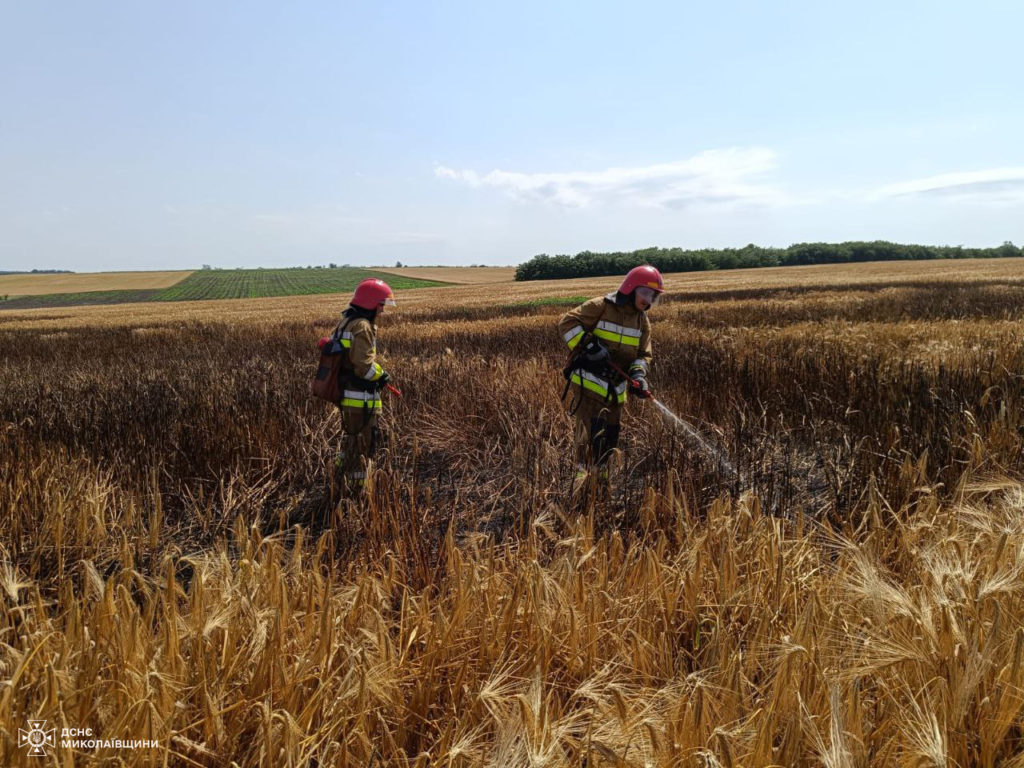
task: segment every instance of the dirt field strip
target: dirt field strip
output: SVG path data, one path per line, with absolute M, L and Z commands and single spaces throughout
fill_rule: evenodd
M 406 277 L 468 285 L 510 282 L 514 281 L 515 267 L 404 267 L 402 268 L 373 268 L 375 271 L 398 275 Z
M 153 271 L 39 274 L 18 274 L 0 275 L 0 295 L 18 296 L 97 291 L 150 289 L 169 288 L 192 274 L 192 270 L 187 271 Z

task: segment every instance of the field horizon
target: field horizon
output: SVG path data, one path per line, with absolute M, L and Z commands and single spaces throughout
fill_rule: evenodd
M 668 301 L 699 301 L 730 296 L 738 297 L 779 294 L 784 300 L 815 291 L 827 293 L 847 288 L 875 292 L 930 283 L 983 282 L 1024 283 L 1024 259 L 1002 258 L 965 261 L 919 261 L 772 267 L 710 272 L 689 272 L 665 274 Z M 399 311 L 437 302 L 439 288 L 448 304 L 470 307 L 501 305 L 503 313 L 546 299 L 605 293 L 618 287 L 620 277 L 589 277 L 501 283 L 500 301 L 474 284 L 450 284 L 430 288 L 398 290 Z M 269 319 L 322 316 L 327 305 L 335 306 L 338 313 L 348 304 L 350 292 L 224 300 L 180 301 L 173 303 L 177 319 L 233 320 L 241 322 L 258 312 Z M 46 328 L 68 323 L 74 326 L 95 322 L 104 325 L 148 325 L 168 322 L 166 303 L 139 302 L 105 306 L 36 307 L 0 313 L 0 328 Z

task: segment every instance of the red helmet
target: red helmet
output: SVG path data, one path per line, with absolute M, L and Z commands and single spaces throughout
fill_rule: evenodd
M 350 303 L 355 306 L 367 310 L 376 310 L 382 305 L 394 306 L 395 302 L 391 289 L 383 280 L 375 278 L 366 278 L 357 287 Z
M 664 286 L 662 277 L 660 273 L 655 267 L 648 265 L 643 265 L 631 269 L 627 274 L 618 289 L 619 292 L 625 295 L 630 295 L 637 287 L 647 287 L 659 293 L 664 292 Z

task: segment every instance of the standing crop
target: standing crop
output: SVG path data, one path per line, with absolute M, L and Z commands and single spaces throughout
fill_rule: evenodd
M 0 668 L 7 683 L 0 701 L 3 764 L 25 763 L 15 735 L 29 716 L 114 737 L 157 739 L 161 748 L 127 755 L 103 751 L 73 756 L 77 765 L 121 759 L 134 764 L 556 766 L 1019 764 L 1024 726 L 1024 556 L 1022 284 L 1010 277 L 734 288 L 665 302 L 656 315 L 654 387 L 660 398 L 703 428 L 738 468 L 738 483 L 699 456 L 648 407 L 634 408 L 609 493 L 574 503 L 568 496 L 569 422 L 558 402 L 562 353 L 553 324 L 564 307 L 496 288 L 457 308 L 413 296 L 383 322 L 380 344 L 405 397 L 386 403 L 388 446 L 373 471 L 367 501 L 331 503 L 327 470 L 338 436 L 338 419 L 307 396 L 316 340 L 334 314 L 311 303 L 139 324 L 139 315 L 90 315 L 88 324 L 17 319 L 0 332 L 0 516 Z

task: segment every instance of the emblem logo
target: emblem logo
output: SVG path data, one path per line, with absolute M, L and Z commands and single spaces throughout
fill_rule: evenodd
M 30 720 L 28 722 L 29 730 L 19 729 L 19 747 L 28 746 L 28 756 L 46 756 L 45 747 L 55 747 L 55 728 L 45 729 L 47 720 Z

